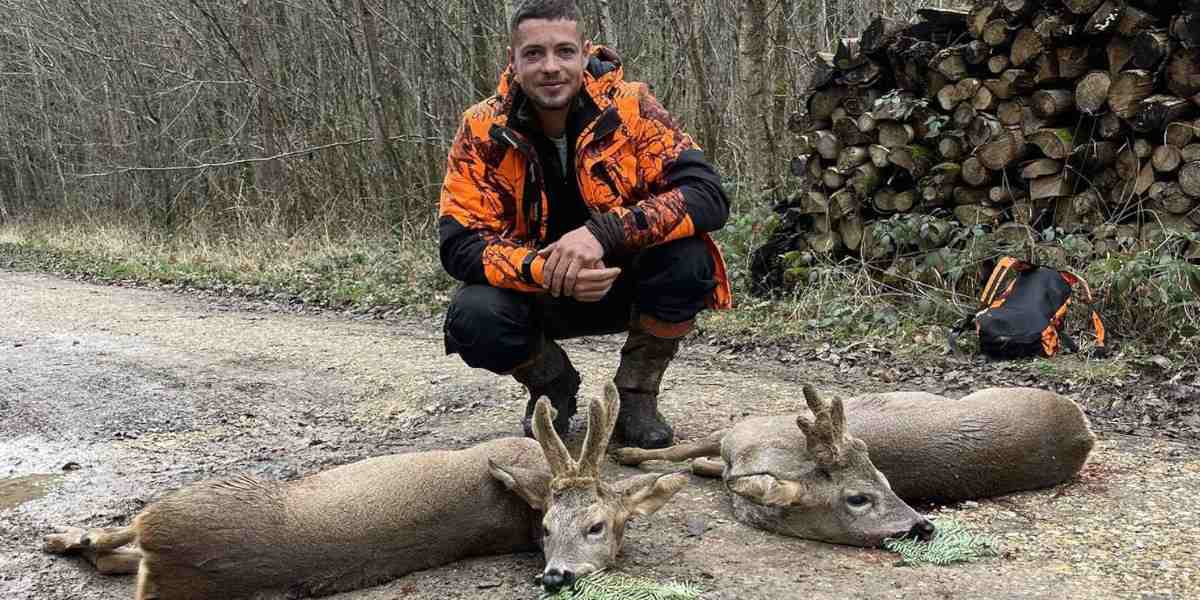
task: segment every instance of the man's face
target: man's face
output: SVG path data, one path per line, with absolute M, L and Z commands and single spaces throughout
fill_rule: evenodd
M 509 53 L 518 84 L 539 110 L 546 111 L 565 110 L 582 86 L 582 75 L 586 62 L 586 48 L 581 39 L 577 22 L 568 20 L 529 19 L 522 22 L 518 27 Z

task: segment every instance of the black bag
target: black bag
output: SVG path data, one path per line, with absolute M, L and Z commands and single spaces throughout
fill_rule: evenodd
M 1038 356 L 1051 357 L 1057 354 L 1064 345 L 1072 352 L 1078 352 L 1078 346 L 1063 330 L 1064 321 L 1071 304 L 1074 286 L 1081 283 L 1086 293 L 1083 303 L 1090 304 L 1094 301 L 1086 281 L 1071 273 L 1005 256 L 998 262 L 980 298 L 981 308 L 949 332 L 948 343 L 950 352 L 957 353 L 957 337 L 974 326 L 982 353 L 997 358 L 1012 358 Z M 1104 325 L 1094 308 L 1091 313 L 1096 336 L 1095 357 L 1106 354 Z M 996 292 L 1002 279 L 1011 269 L 1018 275 L 997 298 Z

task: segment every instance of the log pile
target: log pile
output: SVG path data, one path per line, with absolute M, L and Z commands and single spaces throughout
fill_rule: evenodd
M 803 184 L 774 208 L 781 221 L 766 244 L 754 253 L 751 272 L 758 291 L 784 283 L 780 271 L 827 256 L 858 258 L 907 275 L 937 261 L 927 259 L 929 252 L 953 245 L 968 229 L 1007 243 L 1045 244 L 1047 230 L 1081 239 L 1095 256 L 1142 250 L 1162 243 L 1169 231 L 1200 232 L 1200 0 L 977 0 L 970 11 L 922 10 L 916 23 L 900 27 L 878 18 L 857 38 L 840 40 L 833 52 L 821 54 L 802 109 L 788 121 L 797 145 L 788 171 Z M 1179 252 L 1200 259 L 1200 245 L 1182 243 Z

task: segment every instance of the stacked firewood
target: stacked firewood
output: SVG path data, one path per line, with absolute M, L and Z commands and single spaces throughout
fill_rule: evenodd
M 899 27 L 877 18 L 858 38 L 840 40 L 834 52 L 821 54 L 805 105 L 788 123 L 797 143 L 789 171 L 803 184 L 775 208 L 782 220 L 769 241 L 755 254 L 752 273 L 758 285 L 780 282 L 781 258 L 812 260 L 823 255 L 854 256 L 872 262 L 885 262 L 951 245 L 962 230 L 982 230 L 1002 241 L 1036 244 L 1046 242 L 1045 230 L 1084 238 L 1093 255 L 1138 251 L 1163 242 L 1169 231 L 1200 232 L 1200 4 L 1198 0 L 977 0 L 970 11 L 923 10 L 917 23 Z M 895 236 L 892 225 L 904 221 L 918 224 L 915 236 Z M 1200 258 L 1200 245 L 1181 244 L 1182 253 Z

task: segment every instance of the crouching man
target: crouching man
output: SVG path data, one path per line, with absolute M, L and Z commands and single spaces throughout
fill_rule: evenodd
M 700 310 L 730 308 L 731 295 L 723 258 L 708 233 L 725 226 L 730 207 L 718 175 L 688 134 L 684 133 L 643 84 L 625 81 L 622 62 L 613 50 L 586 42 L 574 1 L 529 0 L 516 9 L 510 24 L 509 64 L 501 76 L 496 95 L 467 110 L 452 145 L 440 201 L 440 258 L 447 272 L 464 283 L 449 305 L 444 328 L 446 352 L 460 355 L 467 365 L 514 377 L 530 391 L 524 422 L 525 435 L 531 435 L 530 418 L 537 399 L 546 395 L 558 412 L 554 427 L 565 436 L 575 411 L 580 375 L 556 340 L 628 331 L 614 380 L 620 394 L 619 417 L 614 435 L 630 446 L 659 449 L 673 443 L 673 430 L 657 408 L 661 378 Z

